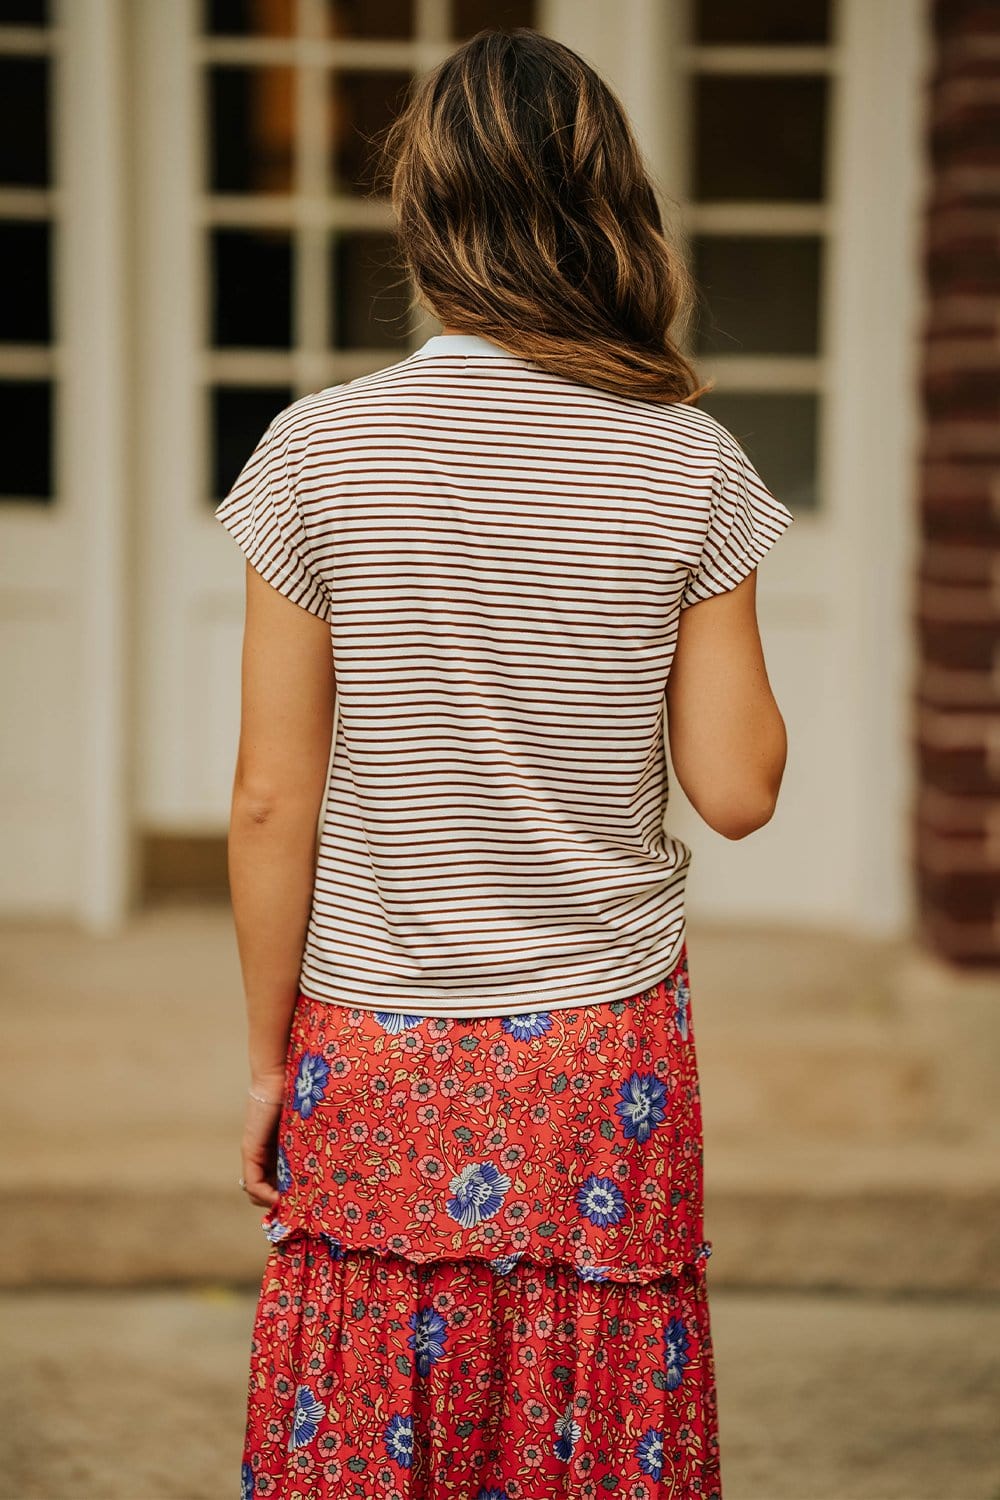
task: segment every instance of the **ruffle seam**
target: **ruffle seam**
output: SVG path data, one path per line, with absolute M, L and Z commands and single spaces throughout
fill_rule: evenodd
M 325 1243 L 332 1259 L 341 1259 L 346 1251 L 365 1251 L 386 1259 L 404 1259 L 418 1265 L 440 1262 L 458 1262 L 471 1259 L 485 1261 L 499 1274 L 507 1274 L 520 1264 L 533 1264 L 543 1269 L 560 1265 L 574 1272 L 581 1280 L 644 1283 L 678 1277 L 691 1268 L 702 1269 L 713 1252 L 713 1242 L 707 1239 L 698 1240 L 690 1255 L 672 1257 L 661 1262 L 632 1266 L 599 1261 L 577 1262 L 556 1248 L 540 1247 L 489 1254 L 468 1246 L 449 1251 L 441 1247 L 399 1249 L 380 1241 L 353 1237 L 348 1243 L 326 1229 L 309 1224 L 285 1224 L 269 1212 L 261 1221 L 261 1227 L 270 1245 L 277 1250 L 306 1238 L 320 1239 Z

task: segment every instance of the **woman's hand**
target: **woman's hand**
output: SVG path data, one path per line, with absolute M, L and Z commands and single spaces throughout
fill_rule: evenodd
M 247 1095 L 241 1154 L 244 1190 L 255 1205 L 269 1209 L 277 1204 L 280 1196 L 277 1189 L 277 1136 L 281 1113 L 284 1079 L 283 1074 L 254 1079 L 250 1087 L 254 1093 L 269 1101 L 265 1104 Z

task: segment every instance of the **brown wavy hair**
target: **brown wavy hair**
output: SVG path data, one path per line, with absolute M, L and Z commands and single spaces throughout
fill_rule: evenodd
M 480 30 L 416 81 L 403 109 L 377 139 L 376 180 L 389 185 L 400 253 L 418 303 L 446 326 L 477 334 L 555 374 L 628 397 L 665 403 L 694 401 L 707 391 L 671 334 L 676 325 L 686 330 L 699 295 L 683 257 L 667 238 L 653 185 L 624 109 L 614 92 L 578 54 L 556 40 L 525 27 Z

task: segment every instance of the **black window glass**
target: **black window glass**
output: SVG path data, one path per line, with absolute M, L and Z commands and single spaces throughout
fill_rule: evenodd
M 335 238 L 332 247 L 332 276 L 333 282 L 331 343 L 338 349 L 390 349 L 406 344 L 410 305 L 409 280 L 399 258 L 395 237 L 389 233 L 365 233 L 345 232 Z
M 46 26 L 50 21 L 48 0 L 2 0 L 0 7 L 0 26 Z
M 50 83 L 49 62 L 44 58 L 10 55 L 0 57 L 0 184 L 22 186 L 48 186 L 50 182 L 49 94 Z
M 205 28 L 210 34 L 248 36 L 289 36 L 294 28 L 294 0 L 207 0 L 205 7 Z
M 737 438 L 768 488 L 793 512 L 815 511 L 818 499 L 816 485 L 817 463 L 818 401 L 814 392 L 713 392 L 699 400 L 698 405 L 719 421 Z
M 293 70 L 283 67 L 257 67 L 221 66 L 208 69 L 210 135 L 209 156 L 209 183 L 212 191 L 224 193 L 289 193 L 293 184 L 295 124 L 294 110 L 295 79 Z
M 456 40 L 465 39 L 482 29 L 495 28 L 512 29 L 519 26 L 535 28 L 537 20 L 535 0 L 453 0 L 453 34 Z
M 338 37 L 405 39 L 412 38 L 414 29 L 414 0 L 378 0 L 377 4 L 369 0 L 326 0 L 327 21 L 329 34 Z
M 695 348 L 698 354 L 760 354 L 794 356 L 815 355 L 819 350 L 819 321 L 822 242 L 817 236 L 707 235 L 694 239 L 693 267 L 701 298 Z
M 212 470 L 211 481 L 213 498 L 217 503 L 226 496 L 274 416 L 294 400 L 292 389 L 284 386 L 252 387 L 220 387 L 213 388 L 211 395 Z
M 53 428 L 53 387 L 50 381 L 1 379 L 0 395 L 7 438 L 0 446 L 0 496 L 50 500 L 53 494 L 52 438 Z
M 4 268 L 7 292 L 0 300 L 0 341 L 19 343 L 45 343 L 51 339 L 50 249 L 51 229 L 47 221 L 9 221 L 0 221 L 0 263 Z
M 824 198 L 827 100 L 827 78 L 823 75 L 795 76 L 698 74 L 693 81 L 695 115 L 693 178 L 694 198 L 700 201 L 745 200 L 817 202 Z
M 281 230 L 231 229 L 216 230 L 211 239 L 212 341 L 215 347 L 290 348 L 292 343 L 292 249 L 290 233 Z
M 713 45 L 750 44 L 762 45 L 785 44 L 811 45 L 827 43 L 830 35 L 829 0 L 739 0 L 696 0 L 693 16 L 694 39 L 697 43 Z
M 397 70 L 376 70 L 354 71 L 337 69 L 331 76 L 331 129 L 334 182 L 336 189 L 342 193 L 366 196 L 375 190 L 375 173 L 379 158 L 376 136 L 388 126 L 405 104 L 411 78 L 408 72 Z

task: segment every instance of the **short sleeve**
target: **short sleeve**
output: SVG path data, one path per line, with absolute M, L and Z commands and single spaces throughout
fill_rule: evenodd
M 718 433 L 720 450 L 719 463 L 713 482 L 708 528 L 697 566 L 691 576 L 681 601 L 681 609 L 735 588 L 758 564 L 795 518 L 789 509 L 771 493 L 736 439 L 720 423 Z
M 308 611 L 328 621 L 332 619 L 332 601 L 329 589 L 312 562 L 310 544 L 288 475 L 286 447 L 277 432 L 284 413 L 280 411 L 264 432 L 226 497 L 216 506 L 215 517 L 234 539 L 256 571 L 279 592 Z

